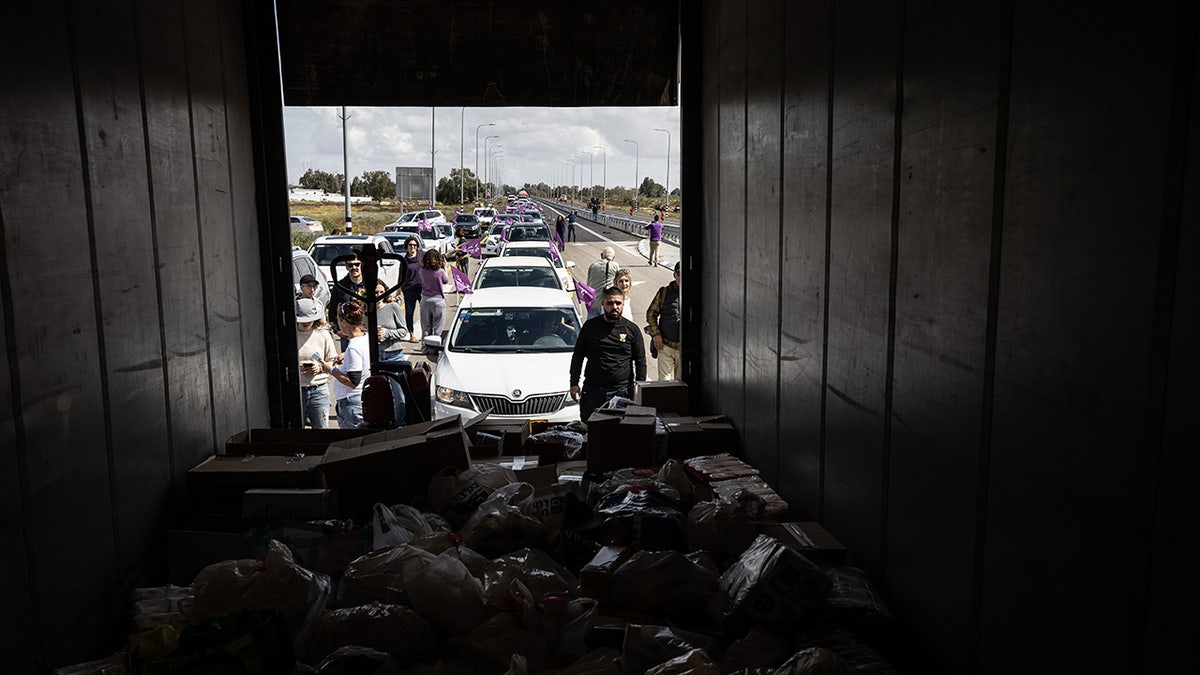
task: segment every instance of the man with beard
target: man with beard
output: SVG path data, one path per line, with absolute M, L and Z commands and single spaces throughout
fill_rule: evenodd
M 646 377 L 645 349 L 640 330 L 634 323 L 622 317 L 624 294 L 617 286 L 604 289 L 602 297 L 602 314 L 584 323 L 574 347 L 570 369 L 570 396 L 580 404 L 580 419 L 585 422 L 595 410 L 615 396 L 633 398 L 635 381 L 644 381 Z M 578 386 L 585 358 L 587 362 L 583 387 Z
M 365 282 L 359 250 L 354 250 L 352 259 L 345 262 L 346 274 L 339 281 L 362 294 Z M 342 289 L 339 284 L 334 284 L 332 291 L 332 298 L 327 308 L 331 325 L 337 327 L 337 310 L 345 302 L 351 299 L 363 301 L 352 293 Z M 346 349 L 350 337 L 342 334 L 339 327 L 334 333 L 340 338 L 342 352 Z

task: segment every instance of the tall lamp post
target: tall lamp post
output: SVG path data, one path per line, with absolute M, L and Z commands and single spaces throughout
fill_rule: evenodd
M 495 126 L 495 123 L 479 124 L 476 129 L 475 136 L 476 153 L 475 162 L 476 187 L 475 192 L 475 200 L 478 204 L 479 198 L 479 168 L 478 164 L 479 160 L 479 129 L 486 126 L 487 127 Z
M 593 153 L 587 150 L 581 150 L 581 153 L 586 154 L 589 160 L 589 179 L 590 183 L 589 188 L 589 199 L 594 198 L 594 157 Z
M 484 138 L 484 153 L 485 157 L 484 176 L 484 184 L 487 184 L 486 173 L 487 175 L 489 156 L 490 158 L 488 147 L 489 140 L 500 137 L 497 135 L 491 135 Z
M 639 145 L 637 141 L 629 139 L 625 139 L 625 142 L 629 142 L 635 144 L 635 180 L 633 184 L 634 193 L 633 200 L 634 207 L 636 207 L 639 193 L 638 177 L 639 177 L 638 161 L 639 155 Z
M 602 209 L 606 201 L 607 182 L 606 175 L 606 148 L 603 146 L 597 145 L 592 147 L 599 148 L 602 152 L 603 162 L 603 176 L 602 180 L 603 184 L 602 191 Z
M 670 205 L 669 175 L 670 159 L 670 145 L 671 135 L 669 130 L 659 128 L 655 128 L 654 130 L 666 133 L 668 138 L 667 149 L 666 176 L 666 203 L 669 208 Z
M 571 175 L 568 187 L 568 199 L 573 203 L 575 195 L 574 192 L 575 170 L 575 161 L 573 156 L 571 159 L 567 160 L 570 166 L 571 171 Z
M 498 164 L 497 159 L 503 156 L 503 149 L 499 146 L 491 148 L 488 154 L 486 169 L 487 170 L 485 183 L 489 185 L 489 189 L 494 189 L 495 175 Z M 494 193 L 493 197 L 497 196 Z

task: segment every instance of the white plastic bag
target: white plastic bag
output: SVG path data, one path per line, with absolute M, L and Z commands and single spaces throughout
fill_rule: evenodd
M 413 608 L 443 633 L 457 634 L 466 632 L 482 623 L 486 614 L 482 585 L 471 573 L 453 550 L 448 550 L 436 557 L 432 563 L 417 573 L 406 585 L 409 600 Z

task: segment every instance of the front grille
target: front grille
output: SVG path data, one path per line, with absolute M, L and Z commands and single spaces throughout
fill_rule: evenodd
M 471 395 L 472 400 L 477 410 L 498 415 L 548 415 L 558 412 L 562 407 L 565 398 L 565 394 L 552 394 L 554 395 L 536 396 L 530 397 L 522 401 L 513 401 L 505 397 L 495 396 Z

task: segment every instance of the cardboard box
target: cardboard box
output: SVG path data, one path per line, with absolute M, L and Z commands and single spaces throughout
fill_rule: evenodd
M 668 432 L 667 447 L 668 457 L 683 461 L 693 457 L 736 452 L 740 445 L 735 429 L 725 416 L 701 416 L 699 417 L 667 417 L 662 419 Z
M 489 413 L 483 413 L 463 425 L 464 431 L 469 441 L 469 453 L 472 460 L 500 457 L 502 435 L 494 428 L 484 425 L 488 417 Z
M 581 592 L 583 596 L 594 598 L 600 607 L 611 607 L 611 579 L 613 572 L 632 556 L 633 551 L 624 546 L 603 546 L 591 561 L 581 568 L 579 576 Z
M 287 519 L 294 520 L 317 520 L 334 519 L 338 517 L 338 496 L 335 490 L 316 488 L 284 489 L 265 488 L 248 489 L 243 493 L 242 516 L 258 522 Z
M 635 399 L 636 405 L 656 408 L 659 414 L 670 413 L 681 415 L 689 415 L 689 397 L 687 385 L 681 381 L 673 380 L 660 381 L 640 382 L 636 386 Z
M 781 523 L 761 522 L 759 526 L 759 533 L 773 537 L 793 550 L 795 550 L 811 560 L 841 564 L 846 563 L 846 548 L 817 522 L 791 522 Z
M 229 437 L 225 443 L 224 454 L 237 456 L 254 455 L 272 455 L 323 454 L 330 443 L 369 434 L 373 430 L 357 429 L 285 429 L 255 428 L 242 431 Z
M 470 466 L 468 442 L 459 417 L 456 416 L 380 432 L 331 444 L 319 463 L 319 472 L 324 481 L 324 487 L 339 490 L 342 514 L 362 522 L 369 519 L 374 503 L 428 505 L 428 488 L 431 479 L 447 467 L 462 471 Z
M 588 470 L 601 472 L 630 467 L 646 467 L 658 465 L 660 459 L 656 451 L 656 417 L 654 409 L 638 406 L 630 406 L 624 410 L 601 410 L 594 411 L 588 421 L 588 452 L 586 461 Z
M 267 455 L 263 456 L 213 456 L 188 471 L 189 500 L 193 511 L 206 513 L 238 515 L 242 514 L 242 495 L 245 490 L 255 488 L 323 488 L 321 476 L 316 470 L 322 461 L 322 455 L 288 456 Z

